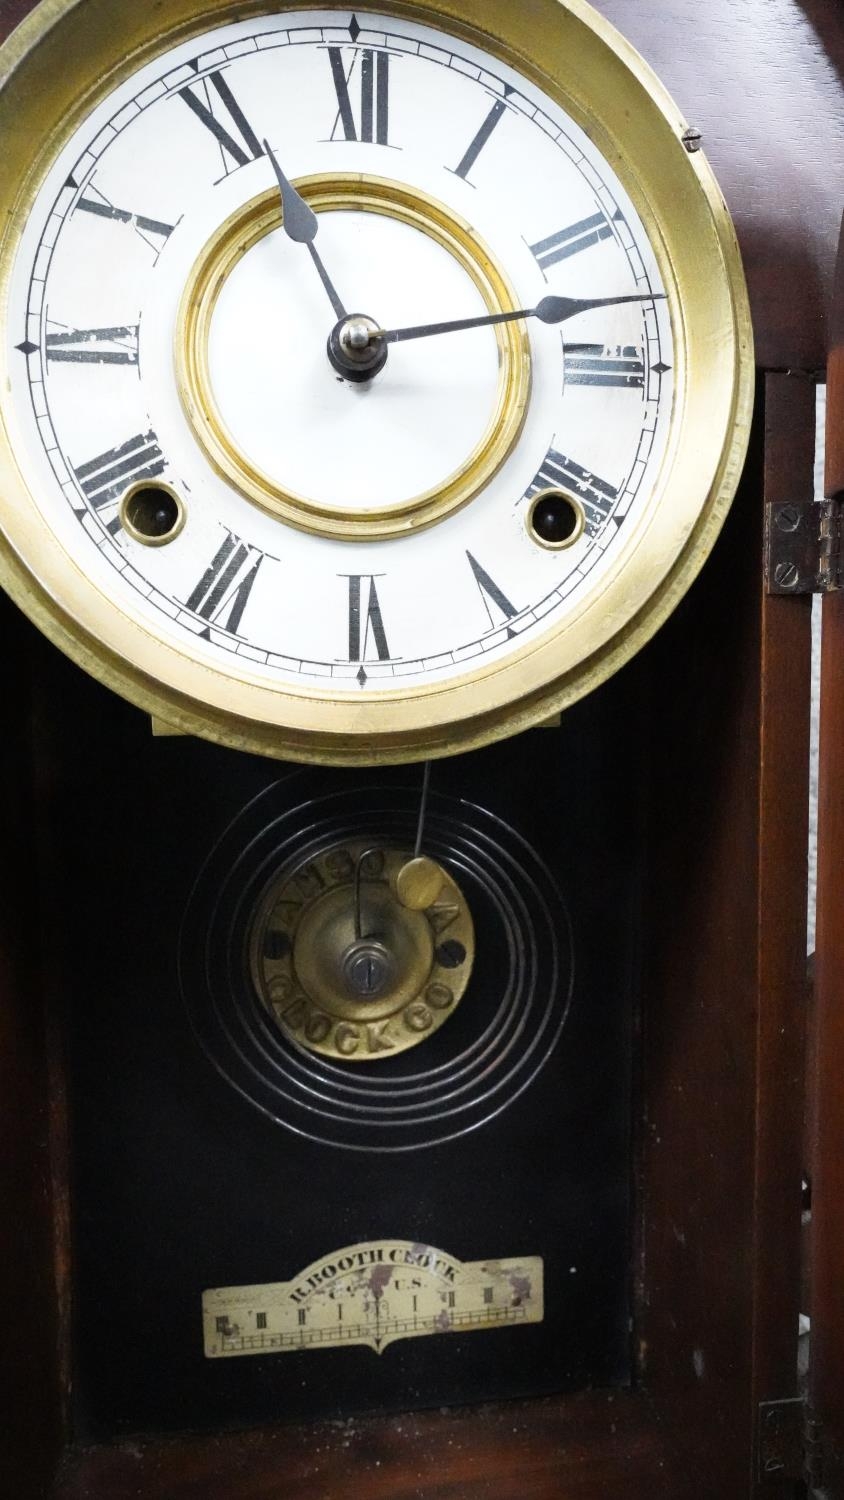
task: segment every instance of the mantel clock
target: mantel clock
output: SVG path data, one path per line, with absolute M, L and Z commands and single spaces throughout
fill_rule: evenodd
M 54 1445 L 25 1495 L 188 1494 L 196 1463 L 204 1494 L 257 1495 L 275 1443 L 291 1445 L 272 1493 L 398 1496 L 405 1464 L 461 1408 L 473 1438 L 472 1474 L 423 1461 L 419 1496 L 493 1494 L 482 1424 L 527 1420 L 539 1497 L 626 1490 L 596 1468 L 593 1488 L 576 1489 L 560 1433 L 582 1411 L 591 1444 L 669 1368 L 677 1278 L 655 1224 L 666 1218 L 679 1256 L 692 1230 L 661 1149 L 663 1127 L 691 1155 L 695 1078 L 704 1078 L 725 1135 L 754 1089 L 747 1069 L 730 1104 L 723 1058 L 753 1047 L 745 1006 L 717 1019 L 738 990 L 752 880 L 723 921 L 712 910 L 720 846 L 706 819 L 761 817 L 768 805 L 752 778 L 778 762 L 749 736 L 747 777 L 731 791 L 714 772 L 761 678 L 747 611 L 722 623 L 723 598 L 753 594 L 753 499 L 775 467 L 752 423 L 755 375 L 748 300 L 734 229 L 697 133 L 635 51 L 583 0 L 394 0 L 379 9 L 203 0 L 41 0 L 0 48 L 0 583 L 60 656 L 12 612 L 35 729 L 12 739 L 25 782 L 41 789 L 26 945 L 49 1006 L 43 1033 L 53 1211 L 40 1230 L 58 1289 L 42 1324 Z M 693 1431 L 725 1365 L 714 1346 L 698 1344 L 657 1425 L 687 1404 Z M 723 1203 L 729 1178 L 707 1163 L 688 1205 Z M 320 1437 L 339 1419 L 354 1451 L 346 1473 L 337 1442 Z M 666 1463 L 649 1435 L 635 1485 Z M 524 1494 L 517 1465 L 496 1497 Z M 742 1441 L 718 1462 L 735 1475 Z

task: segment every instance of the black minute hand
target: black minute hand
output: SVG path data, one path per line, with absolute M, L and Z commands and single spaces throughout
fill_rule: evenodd
M 305 244 L 309 252 L 338 319 L 346 319 L 346 310 L 313 244 L 319 228 L 319 222 L 317 216 L 284 174 L 268 142 L 264 139 L 263 146 L 275 172 L 281 192 L 283 227 L 289 238 L 295 242 Z
M 494 325 L 534 317 L 547 324 L 559 324 L 583 312 L 606 306 L 663 299 L 666 294 L 644 293 L 592 299 L 579 299 L 551 296 L 542 299 L 536 307 L 460 320 L 416 326 L 395 330 L 379 330 L 375 336 L 391 344 L 447 333 Z

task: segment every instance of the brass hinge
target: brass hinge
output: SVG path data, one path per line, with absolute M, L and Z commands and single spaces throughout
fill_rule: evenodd
M 820 1488 L 824 1482 L 825 1460 L 825 1437 L 821 1421 L 803 1397 L 760 1403 L 757 1447 L 758 1457 L 758 1476 L 760 1481 L 789 1479 L 806 1484 L 810 1490 Z
M 774 594 L 827 593 L 844 587 L 844 558 L 842 554 L 842 531 L 844 527 L 844 504 L 841 497 L 820 502 L 785 502 L 768 504 L 766 513 L 765 574 L 767 591 Z
M 807 1404 L 804 1415 L 804 1456 L 803 1477 L 810 1491 L 821 1488 L 826 1481 L 826 1443 L 822 1422 Z

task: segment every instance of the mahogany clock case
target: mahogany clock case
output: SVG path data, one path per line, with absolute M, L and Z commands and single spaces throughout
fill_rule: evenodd
M 595 1500 L 665 1494 L 680 1500 L 801 1493 L 791 1465 L 760 1462 L 760 1405 L 796 1395 L 796 1329 L 800 1298 L 801 1179 L 808 1163 L 803 1146 L 806 789 L 810 619 L 808 599 L 774 598 L 764 592 L 762 554 L 764 504 L 810 497 L 814 445 L 814 374 L 827 353 L 822 313 L 840 213 L 837 138 L 844 39 L 839 5 L 824 0 L 780 0 L 766 8 L 764 36 L 726 0 L 670 13 L 607 1 L 599 8 L 623 26 L 703 125 L 746 128 L 715 135 L 713 161 L 737 221 L 755 313 L 757 355 L 763 367 L 807 373 L 763 375 L 744 483 L 717 549 L 688 599 L 645 653 L 585 711 L 601 746 L 606 809 L 625 802 L 608 787 L 621 777 L 634 807 L 622 807 L 621 845 L 638 817 L 641 825 L 635 861 L 627 849 L 624 899 L 639 910 L 637 977 L 628 1014 L 629 1056 L 616 1055 L 617 1079 L 630 1079 L 630 1150 L 614 1210 L 632 1319 L 626 1373 L 612 1331 L 603 1351 L 589 1351 L 595 1373 L 619 1384 L 499 1403 L 375 1415 L 339 1427 L 305 1419 L 242 1431 L 204 1425 L 195 1437 L 136 1429 L 126 1442 L 84 1439 L 83 1426 L 102 1431 L 140 1420 L 140 1407 L 155 1398 L 127 1386 L 96 1396 L 107 1318 L 97 1311 L 90 1285 L 111 1240 L 124 1265 L 133 1257 L 125 1227 L 122 1247 L 107 1223 L 97 1239 L 93 1166 L 81 1145 L 94 1115 L 81 1094 L 79 1006 L 85 964 L 95 961 L 98 905 L 119 906 L 102 871 L 82 865 L 77 842 L 87 835 L 86 806 L 103 841 L 101 791 L 123 789 L 113 848 L 149 802 L 149 772 L 157 763 L 161 808 L 179 800 L 168 780 L 173 761 L 221 766 L 220 752 L 196 746 L 149 741 L 132 712 L 103 705 L 102 696 L 48 649 L 9 605 L 4 605 L 3 864 L 0 864 L 0 1282 L 5 1336 L 0 1351 L 4 1483 L 17 1499 L 366 1494 L 376 1500 Z M 821 855 L 820 1075 L 828 1114 L 816 1116 L 811 1141 L 816 1191 L 822 1180 L 835 1186 L 837 1151 L 828 1134 L 841 1039 L 834 1024 L 835 985 L 840 984 L 840 861 L 830 843 Z M 815 1307 L 814 1399 L 834 1430 L 840 1416 L 840 1193 L 826 1191 L 822 1234 L 816 1205 L 816 1263 L 825 1270 Z M 814 109 L 787 144 L 766 133 L 764 171 L 747 119 L 781 118 L 783 60 Z M 506 804 L 526 776 L 526 747 L 535 743 L 545 764 L 570 731 L 538 731 L 487 761 Z M 205 1102 L 213 1098 L 254 1140 L 272 1129 L 194 1053 L 189 1065 Z M 116 929 L 139 950 L 151 911 L 173 944 L 178 919 L 157 886 L 133 894 Z M 840 692 L 827 699 L 829 722 L 822 765 L 828 827 L 841 812 Z M 167 888 L 185 893 L 187 864 L 212 844 L 223 803 L 189 855 L 177 846 Z M 114 765 L 122 747 L 143 744 L 145 793 L 133 807 L 133 764 Z M 105 933 L 108 961 L 93 1002 L 102 1014 L 119 960 L 115 933 Z M 841 598 L 826 601 L 829 681 L 834 680 Z M 492 1131 L 515 1130 L 520 1110 L 549 1108 L 528 1090 Z M 734 73 L 705 59 L 748 57 L 753 88 L 737 87 Z M 61 853 L 72 833 L 80 887 L 69 898 Z M 4 32 L 31 7 L 27 0 L 0 0 Z M 143 1087 L 143 1067 L 133 1075 L 121 1150 Z M 797 174 L 802 207 L 796 216 L 780 185 Z M 497 1341 L 533 1331 L 476 1335 L 477 1358 Z M 556 876 L 574 906 L 581 893 L 560 861 Z M 116 1108 L 118 1089 L 99 1068 L 99 1096 Z M 267 770 L 244 763 L 246 801 Z M 73 955 L 55 938 L 72 910 Z M 453 773 L 480 784 L 482 757 Z M 190 823 L 190 804 L 176 810 L 174 831 Z M 134 1329 L 113 1331 L 132 1354 Z M 761 42 L 775 35 L 775 67 Z M 548 1068 L 533 1087 L 551 1091 Z

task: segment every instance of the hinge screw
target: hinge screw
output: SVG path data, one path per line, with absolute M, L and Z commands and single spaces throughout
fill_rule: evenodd
M 798 581 L 799 577 L 799 572 L 797 567 L 793 563 L 781 562 L 776 566 L 774 575 L 777 585 L 785 589 L 789 589 L 794 588 Z
M 682 138 L 682 142 L 686 150 L 689 154 L 693 154 L 701 149 L 702 141 L 702 133 L 697 129 L 693 127 L 688 127 L 684 132 Z
M 777 510 L 777 525 L 780 530 L 787 532 L 791 532 L 797 529 L 800 523 L 801 517 L 801 513 L 799 509 L 796 505 L 784 505 Z

